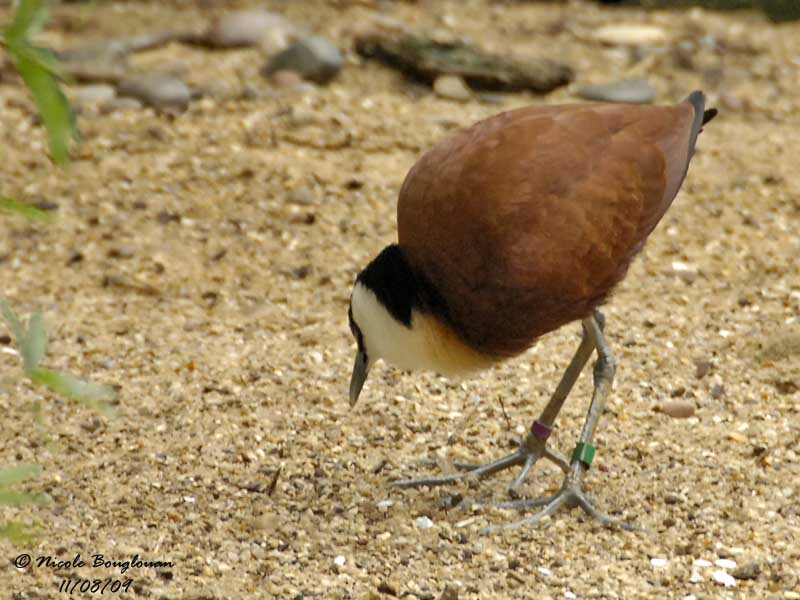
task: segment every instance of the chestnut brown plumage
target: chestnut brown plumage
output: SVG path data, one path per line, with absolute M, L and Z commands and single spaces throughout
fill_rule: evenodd
M 695 106 L 689 101 L 670 107 L 577 104 L 551 107 L 529 107 L 497 115 L 451 136 L 424 155 L 410 171 L 402 187 L 398 204 L 398 241 L 412 269 L 429 279 L 445 299 L 463 299 L 448 303 L 450 323 L 470 346 L 492 355 L 515 355 L 527 349 L 536 338 L 565 324 L 589 316 L 625 274 L 629 264 L 672 201 L 684 177 L 699 126 Z
M 699 131 L 717 112 L 704 109 L 705 97 L 696 91 L 676 106 L 585 104 L 528 107 L 500 114 L 453 134 L 426 153 L 409 172 L 401 188 L 398 204 L 398 244 L 389 246 L 359 274 L 351 299 L 350 324 L 359 346 L 351 384 L 351 403 L 356 401 L 370 366 L 379 358 L 406 368 L 429 368 L 448 374 L 481 368 L 526 350 L 541 336 L 577 319 L 583 322 L 584 339 L 551 400 L 516 453 L 482 467 L 472 468 L 471 475 L 485 475 L 521 463 L 524 470 L 511 486 L 515 491 L 539 456 L 552 459 L 568 473 L 560 493 L 547 500 L 545 510 L 522 522 L 536 522 L 562 505 L 578 505 L 609 526 L 617 523 L 596 510 L 580 488 L 582 472 L 591 464 L 593 433 L 616 367 L 602 333 L 604 321 L 596 309 L 624 277 L 628 267 L 674 199 L 687 172 Z M 580 371 L 596 349 L 595 390 L 582 435 L 570 462 L 550 450 L 545 443 L 554 420 Z M 402 486 L 443 484 L 458 480 L 462 475 L 397 482 Z M 539 505 L 541 501 L 522 501 L 524 506 Z

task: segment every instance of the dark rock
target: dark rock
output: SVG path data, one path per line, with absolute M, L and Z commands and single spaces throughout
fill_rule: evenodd
M 321 84 L 326 83 L 337 75 L 343 64 L 343 58 L 339 49 L 326 39 L 319 36 L 310 36 L 293 44 L 270 59 L 263 71 L 265 75 L 270 76 L 277 71 L 286 70 L 294 71 L 305 79 Z
M 697 6 L 711 10 L 762 9 L 767 16 L 774 21 L 787 21 L 800 19 L 800 3 L 796 0 L 599 0 L 600 4 L 613 5 L 634 5 L 649 8 L 667 8 Z
M 654 100 L 656 94 L 655 90 L 646 79 L 633 79 L 629 80 L 622 80 L 603 84 L 582 86 L 577 92 L 577 95 L 584 99 L 596 101 L 645 104 L 650 103 Z
M 356 51 L 362 56 L 376 59 L 403 72 L 406 76 L 430 85 L 441 75 L 453 75 L 461 77 L 472 90 L 509 91 L 531 90 L 543 93 L 569 83 L 573 77 L 573 71 L 567 66 L 544 58 L 533 58 L 521 61 L 489 53 L 460 41 L 442 41 L 414 34 L 368 34 L 357 37 L 355 43 Z
M 382 581 L 377 587 L 377 591 L 382 594 L 386 594 L 395 597 L 397 596 L 397 592 L 396 588 L 386 581 Z
M 734 578 L 742 580 L 752 580 L 757 578 L 761 571 L 761 567 L 759 563 L 755 561 L 751 561 L 751 562 L 741 565 L 734 569 L 731 574 L 732 574 Z
M 31 204 L 40 210 L 47 211 L 54 211 L 59 209 L 59 204 L 53 201 L 45 199 L 41 199 L 36 201 Z

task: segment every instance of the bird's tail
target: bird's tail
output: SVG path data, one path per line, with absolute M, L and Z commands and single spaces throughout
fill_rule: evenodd
M 689 150 L 689 160 L 692 157 L 697 137 L 702 130 L 703 126 L 712 120 L 716 116 L 718 111 L 715 108 L 705 109 L 705 96 L 702 91 L 693 91 L 686 99 L 685 102 L 689 102 L 694 108 L 695 116 L 691 132 Z

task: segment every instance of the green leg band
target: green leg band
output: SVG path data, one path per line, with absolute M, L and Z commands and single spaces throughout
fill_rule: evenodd
M 590 468 L 595 454 L 595 448 L 591 443 L 578 442 L 573 451 L 571 458 L 572 463 L 579 461 L 584 464 L 588 468 Z

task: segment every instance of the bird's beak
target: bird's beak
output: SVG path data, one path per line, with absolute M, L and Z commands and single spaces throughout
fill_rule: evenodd
M 356 403 L 368 374 L 370 366 L 368 360 L 367 354 L 363 350 L 358 350 L 356 354 L 350 385 L 350 404 L 352 408 Z

